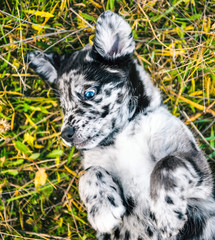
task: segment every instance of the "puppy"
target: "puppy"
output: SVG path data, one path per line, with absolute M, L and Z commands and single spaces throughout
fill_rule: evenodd
M 150 239 L 159 240 L 163 239 L 180 240 L 210 240 L 215 239 L 215 203 L 213 195 L 213 183 L 210 170 L 207 162 L 196 143 L 192 134 L 181 121 L 169 113 L 162 103 L 159 91 L 153 85 L 147 72 L 132 57 L 135 48 L 135 44 L 130 27 L 126 21 L 118 15 L 110 11 L 105 11 L 98 19 L 96 26 L 94 45 L 86 47 L 82 50 L 70 55 L 60 56 L 56 53 L 45 53 L 38 51 L 29 52 L 26 56 L 26 60 L 34 71 L 47 81 L 57 85 L 61 99 L 61 105 L 64 115 L 61 135 L 65 143 L 69 146 L 74 145 L 82 151 L 83 158 L 82 163 L 86 173 L 80 178 L 79 187 L 80 196 L 87 209 L 89 222 L 96 231 L 98 240 L 143 240 Z

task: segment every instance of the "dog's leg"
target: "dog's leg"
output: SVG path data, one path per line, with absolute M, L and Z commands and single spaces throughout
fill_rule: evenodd
M 125 209 L 121 195 L 121 190 L 117 183 L 113 181 L 112 176 L 104 169 L 100 167 L 91 167 L 87 169 L 85 174 L 81 176 L 79 183 L 79 190 L 80 196 L 85 205 L 87 209 L 88 215 L 88 219 L 91 224 L 95 230 L 101 233 L 111 233 L 116 227 L 120 225 L 123 216 L 125 212 Z
M 177 235 L 184 225 L 187 220 L 187 204 L 190 199 L 207 199 L 211 194 L 212 183 L 211 181 L 207 164 L 202 156 L 189 154 L 178 154 L 173 156 L 168 156 L 158 162 L 155 167 L 151 175 L 150 196 L 151 194 L 151 217 L 154 221 L 163 236 L 166 238 Z M 206 166 L 203 169 L 202 166 Z

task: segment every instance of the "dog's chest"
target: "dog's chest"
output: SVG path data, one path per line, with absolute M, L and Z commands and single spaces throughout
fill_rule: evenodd
M 149 194 L 150 180 L 150 176 L 157 161 L 177 150 L 180 144 L 186 146 L 184 139 L 181 143 L 176 139 L 179 134 L 182 138 L 182 132 L 180 124 L 178 120 L 170 115 L 166 109 L 161 107 L 155 111 L 147 115 L 141 115 L 131 122 L 128 125 L 122 132 L 118 134 L 114 144 L 108 147 L 99 147 L 84 152 L 83 165 L 85 169 L 92 166 L 98 166 L 102 167 L 110 173 L 113 177 L 118 179 L 121 182 L 122 186 L 126 193 L 141 198 L 142 193 L 146 198 Z
M 85 152 L 84 155 L 83 164 L 85 169 L 91 166 L 98 166 L 102 167 L 106 170 L 115 178 L 121 183 L 123 188 L 126 195 L 131 196 L 135 198 L 141 198 L 142 193 L 146 197 L 149 193 L 150 180 L 150 176 L 155 164 L 150 149 L 150 131 L 142 131 L 142 127 L 134 123 L 118 136 L 114 145 L 109 147 L 103 148 L 98 148 Z

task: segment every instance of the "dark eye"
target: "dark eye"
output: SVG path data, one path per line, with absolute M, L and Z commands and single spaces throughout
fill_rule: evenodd
M 90 89 L 89 89 L 84 92 L 84 96 L 85 100 L 89 100 L 93 98 L 96 94 L 96 89 L 92 88 Z

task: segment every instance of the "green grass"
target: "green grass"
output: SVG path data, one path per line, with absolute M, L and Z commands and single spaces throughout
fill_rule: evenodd
M 212 1 L 182 0 L 168 1 L 164 0 L 150 1 L 140 1 L 110 0 L 106 1 L 94 0 L 77 1 L 73 0 L 68 1 L 50 0 L 29 1 L 5 0 L 0 6 L 0 173 L 0 235 L 2 239 L 95 239 L 95 234 L 88 223 L 85 210 L 79 199 L 77 187 L 80 168 L 79 154 L 74 148 L 68 149 L 62 142 L 60 138 L 60 129 L 62 122 L 62 114 L 53 89 L 30 70 L 26 69 L 23 58 L 27 51 L 39 49 L 45 51 L 56 51 L 61 54 L 78 50 L 93 40 L 95 23 L 99 15 L 106 9 L 110 9 L 121 14 L 131 24 L 136 44 L 135 56 L 151 75 L 154 82 L 160 88 L 165 102 L 173 114 L 179 117 L 189 125 L 206 155 L 215 172 L 215 76 L 215 5 Z

